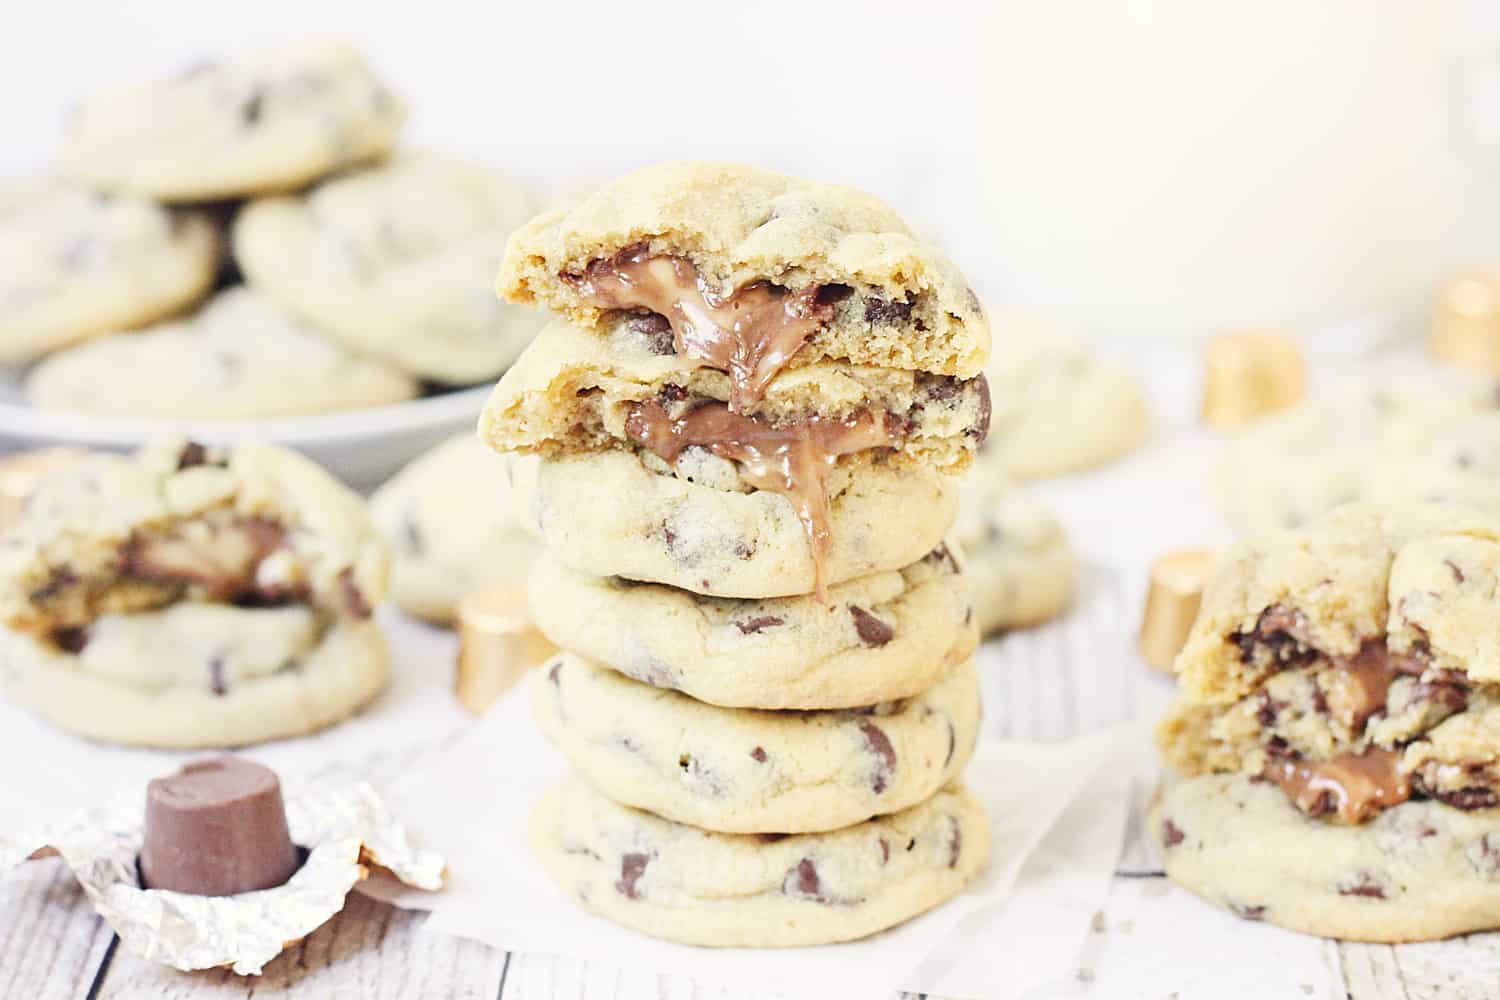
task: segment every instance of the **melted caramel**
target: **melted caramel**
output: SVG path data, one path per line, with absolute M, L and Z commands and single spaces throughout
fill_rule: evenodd
M 673 462 L 689 446 L 705 446 L 721 457 L 741 463 L 743 478 L 755 487 L 788 496 L 806 532 L 814 564 L 816 593 L 826 603 L 825 561 L 832 542 L 826 480 L 839 456 L 872 448 L 893 446 L 901 435 L 887 423 L 886 415 L 864 411 L 840 420 L 811 419 L 780 425 L 735 413 L 722 403 L 702 404 L 677 417 L 672 417 L 658 400 L 634 404 L 625 422 L 628 435 L 666 461 Z
M 752 282 L 724 296 L 711 289 L 691 262 L 681 257 L 651 254 L 644 244 L 624 249 L 612 257 L 590 262 L 581 274 L 563 274 L 586 304 L 605 309 L 644 309 L 663 316 L 671 326 L 677 353 L 727 373 L 731 378 L 730 411 L 739 414 L 762 397 L 770 381 L 784 368 L 806 340 L 832 316 L 832 304 L 814 287 L 794 292 L 766 281 Z
M 1346 752 L 1322 761 L 1313 761 L 1295 758 L 1275 758 L 1267 766 L 1262 776 L 1275 782 L 1302 811 L 1315 817 L 1334 812 L 1344 822 L 1353 824 L 1363 822 L 1382 810 L 1406 801 L 1411 795 L 1410 777 L 1398 770 L 1398 751 L 1373 747 L 1360 753 Z
M 1386 707 L 1392 682 L 1401 675 L 1421 676 L 1425 665 L 1419 658 L 1390 652 L 1383 639 L 1366 640 L 1355 656 L 1335 658 L 1332 662 L 1335 673 L 1331 683 L 1337 686 L 1340 706 L 1345 716 L 1344 721 L 1353 733 L 1361 732 L 1369 718 Z

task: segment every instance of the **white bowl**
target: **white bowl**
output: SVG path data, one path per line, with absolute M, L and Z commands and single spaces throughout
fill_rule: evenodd
M 358 490 L 372 490 L 413 457 L 460 431 L 473 428 L 491 388 L 486 384 L 386 406 L 320 415 L 229 421 L 121 419 L 38 410 L 21 400 L 14 384 L 0 376 L 0 452 L 55 445 L 71 445 L 95 449 L 129 450 L 162 435 L 182 434 L 205 443 L 257 440 L 297 448 Z

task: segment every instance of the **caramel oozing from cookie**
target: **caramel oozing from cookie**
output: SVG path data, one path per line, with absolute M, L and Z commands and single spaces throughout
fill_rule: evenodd
M 644 309 L 665 317 L 672 329 L 677 353 L 728 373 L 731 381 L 730 412 L 739 413 L 762 398 L 771 380 L 784 368 L 809 337 L 831 318 L 838 291 L 847 292 L 846 286 L 815 286 L 795 292 L 767 281 L 755 281 L 724 296 L 709 287 L 694 264 L 681 256 L 652 254 L 646 244 L 636 244 L 606 258 L 590 262 L 581 273 L 564 273 L 561 277 L 573 286 L 584 303 L 605 309 Z
M 887 415 L 862 411 L 841 419 L 811 418 L 781 425 L 736 413 L 722 403 L 704 403 L 674 418 L 660 402 L 653 400 L 633 405 L 625 424 L 630 437 L 668 462 L 674 462 L 688 446 L 705 446 L 722 458 L 739 462 L 744 479 L 756 488 L 780 493 L 790 499 L 807 534 L 815 568 L 815 590 L 820 600 L 827 602 L 826 558 L 831 546 L 830 510 L 826 479 L 840 456 L 872 448 L 891 447 L 900 440 L 900 432 L 889 425 Z
M 1354 824 L 1364 822 L 1381 810 L 1400 804 L 1411 797 L 1410 777 L 1399 770 L 1399 751 L 1373 747 L 1361 752 L 1346 752 L 1323 761 L 1312 761 L 1296 758 L 1276 758 L 1268 764 L 1263 776 L 1279 785 L 1301 811 L 1313 816 L 1335 814 L 1343 822 Z

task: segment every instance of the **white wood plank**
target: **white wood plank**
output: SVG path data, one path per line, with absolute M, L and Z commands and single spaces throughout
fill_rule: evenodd
M 118 948 L 102 980 L 97 997 L 172 1000 L 338 996 L 396 1000 L 414 997 L 440 997 L 458 1000 L 491 1000 L 499 994 L 505 954 L 478 943 L 422 931 L 425 915 L 404 911 L 352 894 L 344 911 L 301 943 L 271 962 L 260 977 L 239 977 L 225 969 L 185 974 L 141 960 Z
M 1489 1000 L 1500 995 L 1500 934 L 1491 933 L 1468 936 L 1447 941 L 1391 947 L 1350 943 L 1339 945 L 1340 965 L 1350 993 L 1362 1000 L 1385 1000 L 1390 997 L 1405 1000 Z
M 28 863 L 0 880 L 0 997 L 45 1000 L 87 996 L 113 936 L 104 921 L 94 913 L 73 876 L 60 859 L 52 858 Z

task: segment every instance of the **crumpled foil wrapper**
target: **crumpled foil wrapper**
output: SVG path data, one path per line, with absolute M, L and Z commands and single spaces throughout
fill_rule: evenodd
M 139 888 L 136 862 L 144 841 L 145 790 L 35 833 L 13 836 L 0 834 L 0 872 L 7 872 L 30 858 L 60 854 L 89 898 L 129 950 L 142 958 L 186 971 L 228 966 L 238 975 L 258 975 L 266 964 L 340 911 L 351 888 L 368 875 L 368 865 L 378 865 L 407 885 L 431 891 L 443 888 L 446 862 L 435 852 L 413 848 L 403 830 L 369 784 L 282 786 L 291 840 L 307 853 L 303 866 L 283 886 L 229 897 L 213 897 Z

